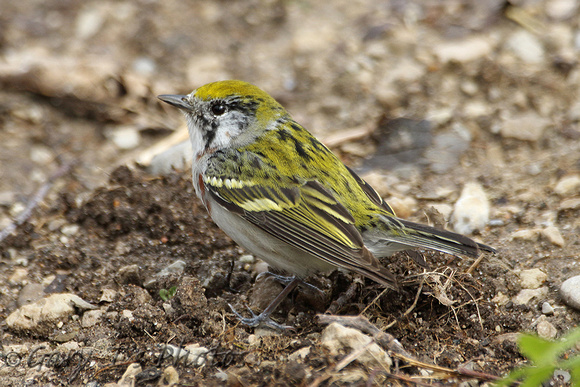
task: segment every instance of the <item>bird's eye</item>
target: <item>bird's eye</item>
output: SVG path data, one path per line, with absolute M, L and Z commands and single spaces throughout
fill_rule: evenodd
M 211 106 L 211 111 L 215 116 L 219 116 L 224 114 L 226 111 L 226 105 L 222 103 L 216 103 Z

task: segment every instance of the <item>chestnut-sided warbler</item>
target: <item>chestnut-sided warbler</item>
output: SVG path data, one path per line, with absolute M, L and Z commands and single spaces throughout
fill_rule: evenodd
M 186 117 L 193 151 L 192 173 L 196 194 L 202 200 L 215 223 L 240 245 L 269 264 L 296 276 L 264 312 L 246 320 L 234 311 L 246 324 L 254 326 L 263 323 L 280 327 L 269 319 L 269 315 L 286 295 L 298 285 L 299 279 L 318 272 L 327 272 L 339 267 L 361 274 L 388 287 L 397 288 L 396 279 L 377 259 L 401 250 L 428 248 L 455 255 L 478 257 L 480 250 L 495 251 L 490 247 L 476 242 L 465 236 L 400 219 L 374 189 L 343 163 L 323 144 L 293 119 L 275 99 L 257 87 L 243 81 L 231 80 L 206 84 L 187 95 L 160 95 L 159 99 L 182 110 Z

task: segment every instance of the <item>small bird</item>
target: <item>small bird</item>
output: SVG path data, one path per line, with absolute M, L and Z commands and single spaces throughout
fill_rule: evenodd
M 403 250 L 425 248 L 459 256 L 477 257 L 483 251 L 494 252 L 493 248 L 476 242 L 465 236 L 398 218 L 393 210 L 375 190 L 302 126 L 271 96 L 254 85 L 238 80 L 211 82 L 186 95 L 159 95 L 159 99 L 180 109 L 186 116 L 193 151 L 192 172 L 196 194 L 202 200 L 215 223 L 238 244 L 270 265 L 292 274 L 283 292 L 259 315 L 252 314 L 252 318 L 244 318 L 231 308 L 244 324 L 252 326 L 263 324 L 278 328 L 285 327 L 269 319 L 270 315 L 284 298 L 307 276 L 340 268 L 358 273 L 390 288 L 397 289 L 397 279 L 376 259 Z

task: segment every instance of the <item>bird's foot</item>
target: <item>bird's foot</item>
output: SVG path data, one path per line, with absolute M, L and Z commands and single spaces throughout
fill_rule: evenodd
M 270 313 L 263 312 L 258 315 L 255 314 L 249 307 L 247 308 L 252 316 L 251 318 L 247 318 L 238 313 L 230 303 L 228 305 L 234 314 L 239 320 L 243 324 L 252 327 L 266 326 L 278 330 L 284 330 L 293 329 L 293 327 L 286 325 L 280 324 L 274 321 L 270 317 Z

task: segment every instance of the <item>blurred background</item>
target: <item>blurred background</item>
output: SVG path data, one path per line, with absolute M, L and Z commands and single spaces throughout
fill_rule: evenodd
M 0 19 L 0 206 L 10 206 L 55 170 L 60 158 L 74 160 L 80 178 L 90 189 L 99 184 L 105 168 L 136 157 L 134 151 L 145 148 L 184 125 L 180 114 L 159 103 L 155 96 L 164 93 L 186 93 L 207 82 L 233 78 L 255 83 L 281 101 L 298 121 L 358 166 L 378 149 L 382 155 L 415 149 L 410 158 L 371 161 L 367 166 L 394 169 L 407 162 L 405 179 L 417 177 L 430 165 L 436 173 L 470 174 L 469 163 L 479 163 L 469 180 L 481 175 L 481 168 L 500 167 L 501 171 L 531 172 L 559 168 L 563 174 L 578 168 L 578 153 L 567 147 L 579 137 L 578 55 L 580 51 L 579 6 L 574 0 L 518 1 L 335 1 L 329 4 L 314 1 L 252 0 L 248 1 L 86 1 L 5 1 Z M 404 139 L 386 124 L 392 119 L 401 117 L 428 121 L 416 127 L 414 122 L 403 122 Z M 459 161 L 466 151 L 470 160 Z M 498 177 L 513 182 L 512 176 Z M 420 160 L 422 167 L 413 169 Z

